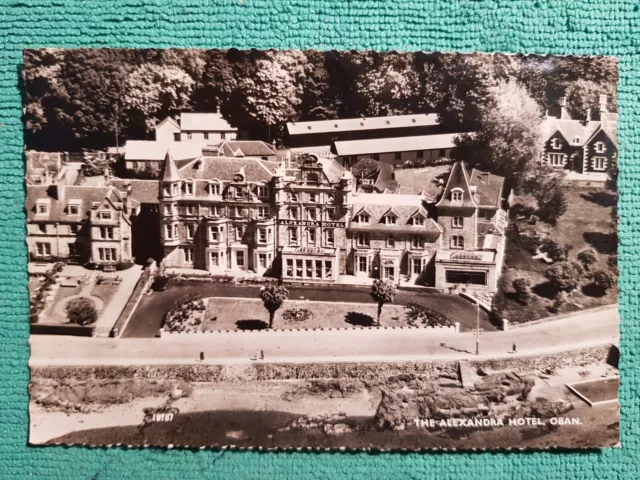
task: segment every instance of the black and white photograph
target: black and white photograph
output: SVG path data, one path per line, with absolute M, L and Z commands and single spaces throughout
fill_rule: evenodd
M 30 309 L 30 444 L 157 447 L 285 449 L 424 450 L 599 448 L 619 446 L 619 388 L 617 61 L 615 57 L 376 51 L 141 49 L 42 49 L 23 51 L 26 223 Z

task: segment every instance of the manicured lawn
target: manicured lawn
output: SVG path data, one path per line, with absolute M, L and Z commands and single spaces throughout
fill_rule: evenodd
M 117 285 L 105 285 L 107 284 L 99 285 L 95 284 L 89 295 L 99 297 L 103 302 L 103 310 L 105 309 L 113 297 L 117 293 L 119 286 Z
M 49 308 L 44 319 L 39 323 L 47 323 L 64 324 L 68 323 L 68 318 L 56 312 L 56 305 L 64 299 L 79 294 L 81 290 L 82 286 L 72 287 L 63 287 L 59 287 Z
M 514 228 L 509 228 L 503 273 L 500 282 L 500 289 L 493 303 L 501 316 L 515 323 L 521 323 L 559 314 L 616 303 L 618 292 L 617 287 L 612 288 L 604 296 L 593 295 L 589 288 L 589 280 L 585 278 L 578 289 L 570 294 L 557 313 L 551 313 L 549 309 L 553 304 L 553 299 L 546 289 L 547 280 L 544 276 L 544 271 L 550 267 L 540 259 L 532 259 L 532 254 L 527 248 L 527 239 L 518 235 Z M 579 187 L 571 184 L 567 192 L 567 211 L 560 217 L 555 226 L 544 224 L 539 229 L 549 232 L 549 236 L 559 244 L 572 246 L 568 259 L 576 261 L 576 255 L 585 248 L 593 248 L 597 253 L 597 261 L 590 270 L 605 270 L 616 278 L 616 272 L 609 262 L 616 255 L 617 237 L 612 227 L 612 213 L 616 200 L 615 195 L 601 187 Z M 532 292 L 531 298 L 527 305 L 520 304 L 512 297 L 512 281 L 517 278 L 524 278 L 530 280 Z M 528 203 L 525 197 L 522 203 Z
M 339 328 L 375 325 L 377 310 L 376 304 L 348 303 L 337 303 L 287 300 L 275 316 L 273 328 L 279 329 L 300 328 Z M 268 314 L 261 300 L 251 299 L 211 298 L 208 303 L 202 330 L 233 330 L 237 329 L 256 330 L 268 327 Z M 381 318 L 381 326 L 393 326 L 398 327 L 406 325 L 404 314 L 405 310 L 402 306 L 388 304 L 383 307 Z M 312 313 L 313 317 L 305 322 L 288 322 L 283 319 L 283 314 L 288 310 L 296 307 L 307 309 Z

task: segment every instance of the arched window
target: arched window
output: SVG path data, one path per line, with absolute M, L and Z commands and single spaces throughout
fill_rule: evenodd
M 455 202 L 461 202 L 462 200 L 463 193 L 462 189 L 456 188 L 451 191 L 451 200 Z

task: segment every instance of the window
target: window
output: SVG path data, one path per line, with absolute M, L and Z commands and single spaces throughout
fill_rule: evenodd
M 213 242 L 217 242 L 219 239 L 219 230 L 217 226 L 209 226 L 209 240 Z
M 209 183 L 208 188 L 209 195 L 220 195 L 220 184 L 218 183 Z
M 210 133 L 206 132 L 203 134 L 204 140 L 208 140 L 209 138 L 209 134 Z
M 226 133 L 223 132 L 220 134 L 221 140 L 225 140 L 226 138 Z
M 307 259 L 306 261 L 305 259 L 305 270 L 306 278 L 312 278 L 313 274 L 313 260 L 311 260 Z
M 326 232 L 326 242 L 327 246 L 333 246 L 334 244 L 334 230 L 332 229 L 327 229 Z
M 606 145 L 602 142 L 596 142 L 595 145 L 595 151 L 598 153 L 604 153 L 606 149 L 605 146 Z
M 100 227 L 100 238 L 105 239 L 113 239 L 114 231 L 113 227 Z
M 68 208 L 68 214 L 71 215 L 79 215 L 79 206 L 77 205 L 69 205 Z
M 394 235 L 387 235 L 386 242 L 386 246 L 389 248 L 395 248 L 395 239 Z
M 79 227 L 81 227 L 77 224 L 71 224 L 70 227 L 70 232 L 73 234 L 77 234 L 79 231 Z
M 447 283 L 456 284 L 465 284 L 486 285 L 486 272 L 470 272 L 464 271 L 446 270 L 445 274 Z
M 165 238 L 168 239 L 172 239 L 173 237 L 174 229 L 173 231 L 172 225 L 165 225 Z
M 264 253 L 259 253 L 258 256 L 258 261 L 259 267 L 264 269 L 267 268 L 267 255 Z
M 236 251 L 236 266 L 240 267 L 244 267 L 245 265 L 245 252 L 243 251 Z
M 364 214 L 359 214 L 356 218 L 356 223 L 363 224 L 368 224 L 369 222 L 370 217 L 368 214 L 362 213 Z
M 44 204 L 40 203 L 42 204 L 37 204 L 36 209 L 36 213 L 40 215 L 46 215 L 48 212 L 48 205 L 46 204 Z
M 298 245 L 298 240 L 299 242 L 298 235 L 298 229 L 296 228 L 290 228 L 289 231 L 289 241 L 290 245 L 294 246 Z
M 264 198 L 268 197 L 268 187 L 263 185 L 257 187 L 257 194 L 259 198 Z
M 187 138 L 188 140 L 192 140 L 192 133 L 187 133 Z
M 368 270 L 368 264 L 367 257 L 363 256 L 358 256 L 358 272 L 367 272 Z
M 112 219 L 112 212 L 110 211 L 101 211 L 98 213 L 98 217 L 99 219 L 108 220 Z
M 194 251 L 194 249 L 192 248 L 185 248 L 184 251 L 185 262 L 189 263 L 193 263 Z
M 307 211 L 307 218 L 314 221 L 317 220 L 317 212 L 316 208 L 308 208 Z
M 184 183 L 184 188 L 186 195 L 190 195 L 190 196 L 194 194 L 194 185 L 192 181 L 188 181 Z
M 493 218 L 493 212 L 489 210 L 485 210 L 484 213 L 484 221 L 487 222 L 491 222 L 491 221 Z
M 315 263 L 315 278 L 322 278 L 322 261 L 320 260 L 316 260 Z
M 51 254 L 51 247 L 50 243 L 40 242 L 39 241 L 36 245 L 37 255 L 40 256 L 50 256 Z
M 464 224 L 464 218 L 460 216 L 454 216 L 456 217 L 452 217 L 452 227 L 455 228 L 462 228 Z
M 219 205 L 212 205 L 210 208 L 210 216 L 213 217 L 219 217 L 221 209 Z
M 395 152 L 394 156 L 394 160 L 399 161 L 401 160 L 401 152 Z
M 298 208 L 296 207 L 290 207 L 289 210 L 289 219 L 298 219 Z
M 174 224 L 173 227 L 173 238 L 177 239 L 179 236 L 179 229 L 178 224 Z
M 39 233 L 46 233 L 47 231 L 47 224 L 38 224 L 38 227 Z
M 317 174 L 315 173 L 308 173 L 306 177 L 306 179 L 307 183 L 311 183 L 315 184 L 319 182 L 319 178 Z
M 266 228 L 259 228 L 258 231 L 258 242 L 261 243 L 266 243 L 267 241 L 267 232 Z
M 76 244 L 71 242 L 72 243 L 68 243 L 68 252 L 70 256 L 74 256 L 78 254 L 77 253 Z
M 291 192 L 289 196 L 290 201 L 293 202 L 298 202 L 298 194 L 295 192 Z
M 562 143 L 559 138 L 553 138 L 551 141 L 551 147 L 556 150 L 561 149 L 562 145 Z
M 106 261 L 108 262 L 117 260 L 116 253 L 116 249 L 114 248 L 100 248 L 98 249 L 99 259 L 101 261 Z
M 395 215 L 391 214 L 390 215 L 386 215 L 384 218 L 384 223 L 387 225 L 395 225 L 397 220 L 397 218 Z
M 607 163 L 607 158 L 605 157 L 593 157 L 593 168 L 594 170 L 603 171 L 606 169 Z
M 194 238 L 195 234 L 196 228 L 195 224 L 187 224 L 186 227 L 186 238 L 190 240 Z
M 357 245 L 360 246 L 370 246 L 370 237 L 368 233 L 358 233 L 357 236 Z
M 574 137 L 573 140 L 573 144 L 575 145 L 579 145 L 580 143 L 580 137 Z
M 172 195 L 178 195 L 179 190 L 179 186 L 178 183 L 174 183 L 172 184 L 171 185 Z
M 219 253 L 217 252 L 210 252 L 210 266 L 219 266 Z
M 412 259 L 412 273 L 418 275 L 422 273 L 422 263 L 421 259 L 417 259 L 416 258 Z
M 373 160 L 377 160 L 378 162 L 379 158 L 379 154 L 373 154 L 372 156 Z
M 300 259 L 296 259 L 296 276 L 302 278 L 303 276 L 303 261 Z
M 420 216 L 419 216 L 412 218 L 412 222 L 414 226 L 423 226 L 424 224 L 424 218 Z
M 325 278 L 327 279 L 331 279 L 333 276 L 333 272 L 332 265 L 333 265 L 332 261 L 327 260 L 326 262 L 325 260 Z
M 287 259 L 286 262 L 286 276 L 289 277 L 293 277 L 293 259 Z
M 412 248 L 416 249 L 420 249 L 424 248 L 425 243 L 424 241 L 424 237 L 420 235 L 413 235 L 411 239 L 411 242 Z
M 235 206 L 234 209 L 234 216 L 238 217 L 242 217 L 244 211 L 242 206 Z
M 564 167 L 566 159 L 566 154 L 550 153 L 548 155 L 548 164 L 554 167 Z
M 464 248 L 464 237 L 462 236 L 457 236 L 455 235 L 451 237 L 451 248 L 456 249 L 460 249 Z
M 461 202 L 462 200 L 463 193 L 461 189 L 455 189 L 451 191 L 451 200 L 455 202 Z
M 316 203 L 317 201 L 317 197 L 316 193 L 309 193 L 309 203 Z
M 335 217 L 335 208 L 331 207 L 327 207 L 329 208 L 326 208 L 326 219 L 329 220 L 333 220 Z
M 309 228 L 307 231 L 308 244 L 312 246 L 315 246 L 316 242 L 316 232 L 315 228 Z
M 237 225 L 234 227 L 235 231 L 235 236 L 236 240 L 241 241 L 243 237 L 244 233 L 244 226 L 242 225 Z
M 420 150 L 416 152 L 416 158 L 421 159 L 425 158 L 424 157 L 424 151 L 422 150 Z
M 185 207 L 185 211 L 187 215 L 194 215 L 195 213 L 195 206 L 191 204 L 190 204 Z
M 269 217 L 269 207 L 267 206 L 259 206 L 258 209 L 258 219 L 265 219 Z

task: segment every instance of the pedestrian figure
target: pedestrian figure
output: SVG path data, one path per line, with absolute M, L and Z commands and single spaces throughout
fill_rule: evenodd
M 204 352 L 201 351 L 200 354 L 200 361 L 204 361 L 205 358 L 204 353 Z
M 264 354 L 264 350 L 261 349 L 260 352 L 260 359 L 263 360 L 264 360 L 265 356 Z
M 512 346 L 512 353 L 517 353 L 516 343 L 514 342 Z

